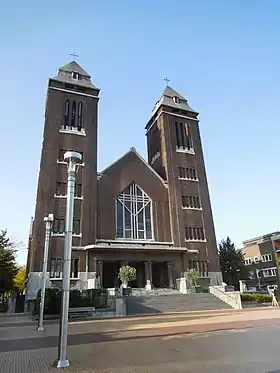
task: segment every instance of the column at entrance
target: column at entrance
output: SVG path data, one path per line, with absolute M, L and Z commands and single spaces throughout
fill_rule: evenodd
M 96 257 L 91 258 L 90 256 L 91 261 L 87 263 L 87 269 L 88 279 L 87 281 L 88 285 L 88 289 L 94 289 L 99 288 L 99 283 L 97 277 L 97 261 Z
M 152 262 L 150 261 L 148 261 L 144 263 L 145 265 L 145 277 L 146 283 L 145 287 L 147 290 L 151 290 L 152 288 Z
M 168 280 L 169 286 L 170 288 L 174 288 L 174 264 L 173 262 L 169 262 L 167 263 L 168 275 Z
M 97 275 L 99 287 L 102 288 L 103 284 L 103 261 L 99 261 L 98 264 L 98 268 Z

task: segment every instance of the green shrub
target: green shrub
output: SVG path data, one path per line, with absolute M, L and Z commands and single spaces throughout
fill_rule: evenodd
M 106 308 L 108 303 L 108 292 L 104 289 L 92 289 L 80 291 L 76 289 L 70 290 L 69 299 L 69 307 L 72 308 L 81 307 L 85 307 Z M 45 301 L 44 314 L 51 314 L 53 315 L 60 314 L 61 306 L 61 299 L 62 293 L 59 289 L 53 288 L 47 288 L 45 295 Z M 41 297 L 41 290 L 39 290 L 36 298 L 34 314 L 39 314 Z
M 44 314 L 58 314 L 60 313 L 61 303 L 61 297 L 60 290 L 56 288 L 46 288 L 45 295 Z M 40 289 L 37 294 L 35 305 L 34 314 L 39 314 L 41 298 L 41 289 Z
M 241 301 L 244 302 L 255 302 L 260 304 L 263 303 L 267 303 L 272 302 L 272 296 L 268 294 L 258 294 L 245 293 L 241 294 Z
M 82 300 L 83 298 L 83 302 L 87 303 L 89 304 L 84 306 L 91 306 L 97 308 L 106 308 L 108 303 L 108 293 L 106 289 L 89 289 L 85 290 L 82 290 L 81 295 Z
M 272 296 L 268 294 L 255 294 L 256 296 L 256 302 L 259 303 L 267 303 L 272 302 Z

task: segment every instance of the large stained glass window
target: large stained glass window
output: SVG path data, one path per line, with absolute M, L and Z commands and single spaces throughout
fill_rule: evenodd
M 151 205 L 151 200 L 141 188 L 134 183 L 132 183 L 123 190 L 119 195 L 116 202 L 116 238 L 142 240 L 148 240 L 152 239 Z

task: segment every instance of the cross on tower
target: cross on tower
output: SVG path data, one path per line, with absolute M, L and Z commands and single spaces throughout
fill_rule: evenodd
M 166 78 L 165 76 L 164 80 L 166 84 L 167 86 L 170 81 L 167 77 Z
M 80 57 L 78 56 L 80 55 L 76 54 L 76 52 L 74 52 L 69 55 L 72 56 L 73 56 L 74 60 L 75 62 L 76 60 L 76 58 Z

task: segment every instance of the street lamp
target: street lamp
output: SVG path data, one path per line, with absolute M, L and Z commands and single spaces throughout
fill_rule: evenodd
M 64 250 L 63 269 L 63 279 L 62 302 L 60 321 L 59 346 L 58 353 L 57 368 L 65 368 L 69 366 L 69 361 L 66 356 L 67 352 L 68 317 L 69 309 L 70 276 L 71 268 L 72 235 L 73 225 L 74 196 L 75 192 L 76 173 L 77 173 L 79 164 L 81 163 L 82 157 L 80 153 L 73 151 L 67 151 L 64 155 L 64 161 L 68 162 L 67 185 L 67 196 L 66 211 L 65 234 Z
M 50 238 L 50 234 L 52 225 L 54 218 L 53 214 L 49 214 L 48 216 L 44 218 L 45 226 L 46 226 L 45 231 L 44 255 L 43 261 L 42 278 L 41 294 L 40 311 L 38 325 L 37 330 L 39 331 L 43 331 L 44 329 L 43 323 L 44 313 L 45 296 L 46 282 L 46 276 L 48 259 L 48 255 Z

